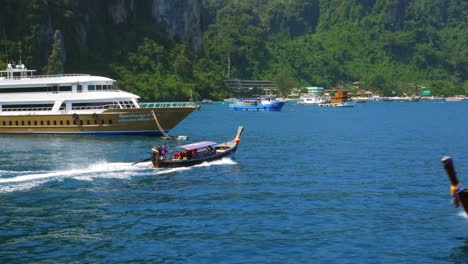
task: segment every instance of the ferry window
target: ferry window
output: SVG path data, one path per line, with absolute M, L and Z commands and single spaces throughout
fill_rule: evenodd
M 95 91 L 96 89 L 95 85 L 88 85 L 88 91 Z
M 40 124 L 41 126 L 45 124 L 44 123 L 43 121 L 40 121 Z
M 96 89 L 97 91 L 101 91 L 102 90 L 102 86 L 100 85 L 96 85 Z
M 60 110 L 65 110 L 66 108 L 66 104 L 64 103 L 62 103 L 59 109 Z
M 109 85 L 109 90 L 113 90 L 113 85 Z
M 112 124 L 112 120 L 108 120 L 110 121 L 107 123 Z
M 59 121 L 61 126 L 62 124 L 63 126 L 63 121 L 62 120 Z
M 28 120 L 28 126 L 32 125 L 31 124 L 31 121 Z
M 67 125 L 70 125 L 70 121 L 68 119 L 66 122 Z
M 77 92 L 80 93 L 82 92 L 82 85 L 77 85 Z
M 48 119 L 47 121 L 47 125 L 49 126 L 50 125 L 50 121 Z
M 90 125 L 90 120 L 87 120 L 87 125 Z
M 66 92 L 64 91 L 71 92 L 72 90 L 72 86 L 60 86 L 59 89 L 59 91 L 63 91 Z
M 22 88 L 4 88 L 0 89 L 0 93 L 17 93 L 34 92 L 46 92 L 51 90 L 53 88 L 49 87 L 26 87 Z
M 53 123 L 54 127 L 56 125 L 56 121 L 54 119 Z

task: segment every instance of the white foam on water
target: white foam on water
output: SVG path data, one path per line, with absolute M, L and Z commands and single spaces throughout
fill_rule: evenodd
M 230 158 L 225 157 L 220 160 L 217 160 L 209 162 L 205 162 L 201 164 L 193 166 L 196 167 L 208 167 L 212 166 L 227 165 L 234 165 L 239 164 Z
M 233 165 L 238 164 L 238 163 L 231 159 L 226 157 L 219 160 L 217 160 L 209 162 L 204 162 L 201 164 L 196 165 L 189 167 L 172 168 L 166 169 L 157 169 L 157 170 L 156 174 L 159 175 L 166 174 L 183 171 L 189 170 L 193 168 L 200 167 L 207 167 L 225 165 Z
M 464 219 L 468 219 L 468 215 L 463 211 L 459 211 L 457 214 L 458 216 L 464 218 Z
M 23 183 L 10 185 L 0 186 L 0 193 L 5 193 L 18 191 L 27 190 L 34 188 L 41 185 L 46 182 L 48 182 L 45 180 L 41 180 L 43 181 L 24 182 Z
M 104 172 L 112 172 L 132 170 L 141 170 L 141 167 L 137 166 L 131 166 L 131 163 L 104 163 L 99 163 L 93 164 L 86 168 L 80 169 L 74 169 L 66 170 L 44 173 L 39 173 L 27 174 L 19 176 L 7 178 L 0 178 L 0 184 L 5 183 L 14 183 L 45 179 L 54 178 L 63 178 L 79 176 Z
M 10 192 L 31 189 L 47 182 L 54 180 L 59 181 L 68 178 L 84 181 L 93 181 L 98 178 L 107 178 L 128 179 L 137 176 L 148 175 L 148 170 L 152 170 L 151 163 L 149 162 L 140 163 L 133 165 L 130 163 L 114 163 L 100 162 L 91 165 L 85 168 L 72 168 L 67 170 L 53 171 L 1 171 L 0 177 L 0 192 Z M 206 167 L 224 165 L 233 165 L 238 163 L 229 158 L 223 158 L 223 159 L 215 161 L 203 163 L 192 167 Z M 184 167 L 180 168 L 176 168 L 157 170 L 155 174 L 165 174 L 183 171 L 192 169 L 190 167 Z M 14 177 L 1 177 L 5 175 Z
M 113 163 L 102 162 L 93 164 L 86 168 L 72 168 L 68 170 L 63 170 L 50 172 L 46 171 L 24 171 L 20 172 L 14 171 L 2 171 L 2 175 L 12 175 L 14 177 L 0 178 L 0 192 L 10 192 L 30 189 L 38 186 L 52 180 L 62 180 L 66 178 L 71 178 L 86 181 L 92 181 L 97 178 L 117 178 L 126 179 L 136 175 L 141 175 L 149 169 L 145 166 L 139 165 L 132 166 L 132 163 Z

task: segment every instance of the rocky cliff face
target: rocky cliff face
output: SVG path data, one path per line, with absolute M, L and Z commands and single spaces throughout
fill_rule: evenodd
M 141 12 L 149 12 L 155 23 L 162 24 L 171 36 L 181 41 L 187 42 L 190 48 L 196 51 L 200 51 L 202 46 L 202 36 L 200 20 L 200 5 L 199 0 L 150 0 L 140 1 L 137 3 L 133 0 L 118 0 L 110 3 L 107 7 L 107 12 L 112 19 L 113 24 L 125 24 L 131 16 L 146 16 L 149 14 L 141 14 Z M 144 6 L 142 8 L 136 8 L 136 4 Z
M 140 21 L 145 21 L 144 27 L 164 28 L 171 37 L 179 41 L 186 42 L 193 51 L 201 51 L 202 45 L 202 37 L 200 17 L 200 0 L 106 0 L 100 1 L 78 0 L 70 0 L 66 6 L 47 3 L 43 4 L 41 17 L 42 22 L 39 26 L 36 45 L 39 55 L 38 64 L 45 64 L 51 52 L 51 47 L 54 40 L 54 30 L 59 30 L 63 33 L 65 46 L 72 49 L 76 48 L 77 44 L 95 49 L 105 41 L 120 41 L 115 39 L 110 40 L 108 36 L 120 36 L 124 38 L 122 30 L 134 33 L 133 39 L 146 37 Z
M 151 11 L 154 19 L 159 22 L 165 24 L 168 31 L 172 36 L 184 41 L 187 42 L 192 49 L 197 51 L 201 50 L 202 44 L 202 35 L 200 23 L 200 9 L 199 0 L 153 0 Z

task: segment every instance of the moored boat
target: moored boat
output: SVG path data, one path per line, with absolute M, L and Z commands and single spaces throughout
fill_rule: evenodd
M 451 183 L 450 193 L 453 198 L 453 203 L 457 208 L 461 204 L 464 209 L 465 213 L 467 213 L 468 215 L 468 191 L 463 188 L 456 175 L 452 158 L 448 156 L 444 156 L 441 160 L 448 176 Z
M 276 97 L 264 97 L 260 98 L 239 99 L 229 105 L 229 109 L 235 111 L 281 111 L 281 110 L 285 103 L 284 101 L 276 100 Z
M 138 103 L 139 96 L 131 93 L 114 89 L 115 80 L 105 77 L 82 74 L 45 75 L 41 76 L 34 75 L 35 70 L 28 70 L 23 64 L 17 65 L 8 64 L 7 69 L 0 72 L 0 133 L 26 134 L 35 133 L 82 134 L 163 134 L 172 129 L 180 122 L 197 108 L 194 104 L 182 102 L 178 103 L 156 103 L 149 107 L 143 107 Z
M 459 102 L 464 100 L 466 98 L 463 96 L 454 96 L 450 97 L 447 97 L 446 100 L 448 102 Z
M 214 102 L 210 99 L 206 99 L 206 98 L 202 100 L 201 103 L 204 104 L 210 104 Z
M 154 168 L 164 168 L 187 167 L 224 158 L 234 154 L 237 149 L 244 128 L 240 126 L 234 139 L 228 142 L 217 144 L 211 141 L 205 141 L 188 144 L 177 147 L 180 151 L 176 151 L 172 157 L 165 157 L 166 154 L 162 147 L 158 146 L 153 147 L 151 161 Z
M 341 91 L 341 90 L 336 92 L 334 97 L 332 97 L 329 103 L 325 103 L 319 104 L 319 106 L 324 107 L 354 107 L 355 105 L 355 101 L 351 100 L 351 99 L 350 95 L 348 91 Z
M 311 95 L 308 94 L 306 95 L 301 96 L 297 102 L 297 104 L 317 104 L 327 103 L 328 101 L 328 100 L 325 96 Z

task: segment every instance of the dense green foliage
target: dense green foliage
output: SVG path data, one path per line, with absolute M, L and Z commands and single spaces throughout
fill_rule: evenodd
M 52 47 L 52 51 L 50 56 L 49 57 L 48 61 L 47 68 L 44 72 L 49 75 L 59 74 L 63 74 L 63 64 L 60 57 L 60 49 L 58 43 L 54 42 Z
M 196 53 L 166 33 L 163 25 L 158 25 L 146 10 L 145 1 L 135 1 L 135 6 L 126 23 L 114 24 L 109 22 L 107 10 L 108 1 L 26 0 L 1 0 L 0 22 L 4 36 L 0 45 L 0 63 L 6 63 L 6 50 L 10 59 L 17 59 L 20 42 L 23 52 L 23 61 L 27 66 L 39 69 L 52 69 L 54 60 L 50 30 L 61 30 L 64 36 L 67 58 L 65 72 L 82 72 L 106 75 L 118 80 L 117 87 L 140 94 L 144 100 L 187 100 L 192 96 L 197 100 L 204 98 L 220 99 L 231 96 L 224 82 L 224 77 L 247 79 L 270 79 L 279 83 L 287 73 L 296 81 L 289 84 L 297 83 L 302 86 L 323 86 L 330 89 L 339 85 L 377 91 L 387 95 L 394 91 L 416 93 L 420 87 L 428 87 L 435 94 L 464 94 L 468 87 L 468 3 L 463 0 L 200 0 L 203 36 L 203 52 Z M 83 16 L 92 27 L 83 27 Z

